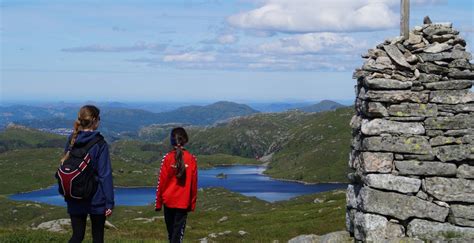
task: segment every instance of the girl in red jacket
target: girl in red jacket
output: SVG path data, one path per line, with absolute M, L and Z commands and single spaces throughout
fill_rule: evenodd
M 187 215 L 188 211 L 194 211 L 197 197 L 197 169 L 196 158 L 183 147 L 188 141 L 188 136 L 183 127 L 178 127 L 171 130 L 170 141 L 174 148 L 163 157 L 161 167 L 158 178 L 158 183 L 156 193 L 156 197 L 155 210 L 159 212 L 164 204 L 164 214 L 168 235 L 169 241 L 173 243 L 183 241 Z

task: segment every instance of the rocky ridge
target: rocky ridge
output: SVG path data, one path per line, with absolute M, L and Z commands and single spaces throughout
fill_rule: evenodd
M 355 172 L 348 174 L 351 181 L 347 191 L 347 229 L 356 240 L 378 242 L 390 239 L 408 237 L 426 240 L 446 239 L 451 238 L 474 239 L 474 152 L 474 94 L 470 91 L 474 78 L 472 55 L 466 51 L 466 42 L 453 27 L 451 23 L 429 23 L 414 28 L 407 39 L 400 37 L 383 42 L 363 56 L 366 60 L 362 67 L 354 72 L 353 78 L 357 79 L 356 92 L 356 113 L 351 122 L 353 138 L 349 165 Z

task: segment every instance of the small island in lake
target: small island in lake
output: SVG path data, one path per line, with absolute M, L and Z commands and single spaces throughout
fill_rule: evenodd
M 216 175 L 217 178 L 222 179 L 226 179 L 227 178 L 227 174 L 223 173 L 220 173 Z

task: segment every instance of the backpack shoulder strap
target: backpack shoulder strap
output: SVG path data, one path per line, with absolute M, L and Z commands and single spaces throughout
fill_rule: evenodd
M 97 144 L 101 145 L 105 143 L 104 137 L 100 134 L 94 138 L 85 145 L 81 147 L 73 147 L 72 151 L 71 149 L 71 154 L 75 157 L 84 157 L 90 149 L 91 148 L 96 144 Z

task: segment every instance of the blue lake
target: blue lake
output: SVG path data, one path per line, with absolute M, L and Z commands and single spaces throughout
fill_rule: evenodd
M 347 184 L 339 183 L 341 184 L 327 183 L 307 185 L 301 183 L 277 180 L 271 178 L 261 173 L 266 169 L 262 166 L 223 166 L 205 170 L 199 170 L 198 188 L 217 187 L 223 187 L 231 191 L 237 192 L 247 196 L 254 196 L 260 199 L 271 202 L 289 199 L 296 196 L 313 193 L 329 191 L 330 190 L 346 188 Z M 130 188 L 123 188 L 117 187 L 115 190 L 115 197 L 116 205 L 139 206 L 148 205 L 154 202 L 155 196 L 155 188 L 150 187 Z M 63 198 L 58 194 L 57 185 L 54 185 L 48 188 L 31 192 L 15 194 L 9 197 L 13 200 L 24 201 L 32 201 L 50 204 L 54 205 L 65 206 Z M 228 178 L 222 179 L 215 177 L 221 173 L 225 173 Z

